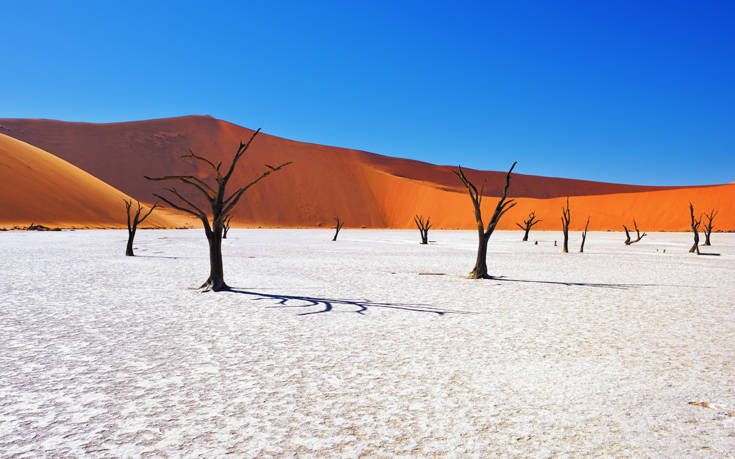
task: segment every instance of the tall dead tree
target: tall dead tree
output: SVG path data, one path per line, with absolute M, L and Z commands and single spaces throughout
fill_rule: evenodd
M 334 218 L 336 219 L 335 233 L 333 237 L 332 241 L 336 241 L 338 236 L 339 231 L 340 231 L 344 224 L 344 222 L 339 219 L 339 217 Z
M 486 230 L 482 218 L 481 207 L 483 187 L 479 191 L 476 187 L 465 175 L 460 166 L 457 171 L 453 171 L 462 182 L 467 189 L 474 208 L 478 234 L 478 251 L 474 269 L 470 273 L 469 277 L 475 279 L 491 279 L 492 277 L 488 275 L 486 259 L 488 242 L 490 237 L 502 216 L 509 210 L 517 204 L 513 199 L 507 200 L 507 193 L 509 186 L 512 171 L 517 163 L 515 161 L 507 173 L 502 196 L 498 202 Z
M 631 240 L 630 233 L 628 229 L 625 225 L 622 225 L 625 231 L 626 235 L 625 245 L 630 245 L 638 242 L 644 238 L 647 234 L 645 232 L 641 234 L 637 226 L 636 220 L 635 219 L 633 220 L 634 224 L 634 228 L 636 232 L 636 236 L 637 235 L 635 240 Z
M 589 223 L 590 219 L 589 215 L 584 229 L 584 230 L 582 234 L 582 239 L 580 249 L 580 253 L 583 253 L 587 235 Z
M 226 239 L 231 226 L 231 215 L 228 215 L 223 221 L 223 239 Z
M 132 200 L 123 200 L 126 209 L 127 219 L 128 238 L 125 255 L 128 256 L 134 256 L 133 245 L 134 238 L 139 224 L 143 222 L 153 211 L 157 207 L 158 203 L 156 203 L 141 217 L 142 208 L 140 202 L 136 200 L 137 208 L 131 216 L 132 204 Z
M 202 163 L 213 171 L 215 175 L 215 183 L 210 185 L 207 181 L 191 175 L 174 175 L 154 178 L 146 176 L 147 180 L 162 181 L 176 181 L 191 187 L 203 195 L 210 207 L 211 217 L 191 200 L 182 195 L 174 188 L 167 189 L 180 203 L 175 203 L 170 199 L 158 194 L 153 194 L 172 207 L 183 212 L 193 215 L 201 220 L 209 244 L 210 266 L 210 273 L 208 279 L 198 288 L 216 291 L 228 290 L 229 288 L 224 279 L 221 244 L 223 239 L 224 221 L 231 213 L 245 192 L 263 179 L 289 165 L 291 161 L 275 167 L 265 164 L 268 170 L 255 179 L 228 195 L 226 189 L 228 183 L 232 177 L 238 162 L 245 153 L 261 129 L 257 129 L 245 145 L 241 142 L 226 173 L 222 173 L 221 169 L 222 163 L 215 164 L 207 158 L 197 155 L 190 150 L 188 154 L 182 156 Z
M 694 214 L 694 210 L 693 206 L 690 201 L 689 205 L 690 209 L 691 227 L 693 233 L 694 239 L 693 246 L 690 248 L 689 253 L 696 253 L 698 256 L 700 253 L 698 245 L 699 245 L 699 235 L 698 231 L 700 227 L 702 219 L 702 216 L 700 215 L 699 219 L 695 219 Z
M 536 219 L 535 211 L 531 211 L 527 219 L 522 221 L 523 225 L 522 226 L 520 222 L 515 224 L 524 231 L 524 235 L 522 241 L 528 241 L 529 233 L 532 227 L 543 220 Z
M 713 228 L 714 228 L 713 223 L 715 217 L 719 212 L 713 209 L 708 213 L 703 214 L 707 218 L 707 222 L 704 226 L 705 241 L 703 245 L 706 246 L 711 246 L 710 238 Z
M 568 253 L 569 225 L 570 225 L 571 217 L 569 205 L 569 199 L 567 196 L 566 203 L 566 207 L 562 207 L 562 216 L 561 218 L 563 227 L 562 228 L 564 240 L 563 241 L 563 248 L 562 253 Z
M 420 232 L 421 244 L 428 244 L 428 231 L 431 227 L 430 221 L 430 217 L 428 217 L 424 220 L 422 216 L 418 215 L 414 215 L 414 221 L 416 225 Z

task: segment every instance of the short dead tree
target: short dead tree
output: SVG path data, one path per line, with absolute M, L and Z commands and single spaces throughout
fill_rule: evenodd
M 630 245 L 638 242 L 644 238 L 647 234 L 645 232 L 641 234 L 637 226 L 636 220 L 634 218 L 633 223 L 634 221 L 634 227 L 637 236 L 635 240 L 631 240 L 630 233 L 628 229 L 625 225 L 623 225 L 626 235 L 625 245 Z
M 563 242 L 563 246 L 562 253 L 568 253 L 569 226 L 571 219 L 571 215 L 569 205 L 569 199 L 567 196 L 566 203 L 566 207 L 562 207 L 562 214 L 561 221 L 562 219 Z
M 457 171 L 453 171 L 462 182 L 467 189 L 473 204 L 474 208 L 478 234 L 478 251 L 475 266 L 469 275 L 470 278 L 477 279 L 491 279 L 492 277 L 488 275 L 486 259 L 488 242 L 501 217 L 509 210 L 517 204 L 513 199 L 508 200 L 507 195 L 512 171 L 517 163 L 515 161 L 507 173 L 502 196 L 498 202 L 490 221 L 485 229 L 482 217 L 481 209 L 482 195 L 483 189 L 479 190 L 476 187 L 465 175 L 460 166 Z
M 340 217 L 336 217 L 335 219 L 336 221 L 335 232 L 332 241 L 336 241 L 339 233 L 344 224 L 345 223 L 338 218 Z
M 522 221 L 523 224 L 517 222 L 516 224 L 520 229 L 524 231 L 524 235 L 522 241 L 528 241 L 529 233 L 532 227 L 543 220 L 536 219 L 535 211 L 531 211 L 527 219 Z
M 694 214 L 694 210 L 693 205 L 689 202 L 691 224 L 691 228 L 693 233 L 694 239 L 693 246 L 690 248 L 689 253 L 696 253 L 698 256 L 700 253 L 698 245 L 699 245 L 699 235 L 698 231 L 700 227 L 702 220 L 702 216 L 700 215 L 699 219 L 695 219 Z
M 231 226 L 231 215 L 228 215 L 223 221 L 223 239 L 226 239 Z
M 703 216 L 707 218 L 707 222 L 704 224 L 703 231 L 705 235 L 705 239 L 704 246 L 711 246 L 710 236 L 714 227 L 713 222 L 715 217 L 719 212 L 713 208 L 709 213 L 705 213 Z
M 428 232 L 431 227 L 430 221 L 430 217 L 428 217 L 424 220 L 422 216 L 418 215 L 414 215 L 414 221 L 416 225 L 420 232 L 421 244 L 428 244 Z
M 265 178 L 291 164 L 291 162 L 284 163 L 275 167 L 266 164 L 267 170 L 255 179 L 228 195 L 226 191 L 226 187 L 232 176 L 239 160 L 245 153 L 260 130 L 259 128 L 245 144 L 241 142 L 227 171 L 223 173 L 221 169 L 222 163 L 215 164 L 207 158 L 197 155 L 189 149 L 189 154 L 181 156 L 203 163 L 215 173 L 216 183 L 210 184 L 196 176 L 188 175 L 175 175 L 160 177 L 144 177 L 149 180 L 160 181 L 176 181 L 191 187 L 203 195 L 210 207 L 211 217 L 192 201 L 181 194 L 174 187 L 167 190 L 180 202 L 176 203 L 171 199 L 158 194 L 153 194 L 170 206 L 183 212 L 193 215 L 201 220 L 209 245 L 210 271 L 209 278 L 198 288 L 215 291 L 230 290 L 224 279 L 222 256 L 222 243 L 225 218 L 230 216 L 234 208 L 247 190 Z
M 586 240 L 590 219 L 589 215 L 584 229 L 584 230 L 582 234 L 582 239 L 580 247 L 580 253 L 584 253 L 584 247 Z
M 157 207 L 158 203 L 156 203 L 141 217 L 142 209 L 140 202 L 136 200 L 137 208 L 131 216 L 132 204 L 132 200 L 123 200 L 126 209 L 127 219 L 128 238 L 125 255 L 128 256 L 134 256 L 133 244 L 138 225 L 144 221 L 153 211 Z
M 28 231 L 61 231 L 61 228 L 55 227 L 57 228 L 53 228 L 49 227 L 39 224 L 34 224 L 33 222 L 25 229 Z

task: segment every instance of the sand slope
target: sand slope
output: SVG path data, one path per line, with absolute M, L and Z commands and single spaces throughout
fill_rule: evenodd
M 123 227 L 125 220 L 123 200 L 130 197 L 75 166 L 45 151 L 13 138 L 0 134 L 0 212 L 0 226 L 27 225 L 33 223 L 56 227 Z M 146 221 L 143 226 L 171 226 L 174 222 L 154 213 Z
M 233 181 L 233 188 L 259 175 L 264 169 L 263 164 L 293 161 L 293 165 L 252 189 L 236 210 L 235 219 L 239 224 L 271 226 L 329 226 L 338 214 L 351 227 L 412 227 L 411 216 L 417 212 L 431 215 L 437 228 L 472 228 L 474 223 L 469 201 L 450 167 L 394 158 L 354 150 L 297 142 L 261 133 L 241 163 Z M 164 185 L 147 181 L 142 175 L 191 174 L 211 179 L 211 172 L 180 157 L 188 148 L 228 165 L 239 140 L 248 140 L 252 130 L 207 116 L 184 117 L 121 123 L 99 124 L 62 122 L 50 120 L 0 119 L 0 132 L 23 140 L 53 153 L 136 198 L 151 202 L 153 193 L 162 191 Z M 592 227 L 599 230 L 616 229 L 635 218 L 647 230 L 681 230 L 687 228 L 687 204 L 690 199 L 701 209 L 717 207 L 721 209 L 717 222 L 720 229 L 735 229 L 733 186 L 695 187 L 652 187 L 584 181 L 516 174 L 513 180 L 511 195 L 521 198 L 518 205 L 501 224 L 501 228 L 514 228 L 514 222 L 533 208 L 546 220 L 538 228 L 554 229 L 558 227 L 560 198 L 573 196 L 574 229 L 583 224 L 582 217 L 592 216 Z M 487 196 L 496 196 L 502 188 L 505 173 L 467 170 L 467 175 L 478 184 L 484 183 Z M 485 203 L 490 206 L 495 200 L 488 198 Z
M 623 223 L 632 229 L 634 218 L 640 228 L 645 231 L 688 231 L 690 227 L 688 202 L 694 204 L 697 215 L 713 208 L 719 210 L 714 222 L 716 230 L 735 230 L 735 184 L 713 186 L 587 196 L 573 196 L 569 198 L 572 220 L 570 227 L 574 230 L 583 230 L 588 215 L 590 218 L 590 230 L 608 230 L 621 231 Z M 422 183 L 400 179 L 383 172 L 374 171 L 370 181 L 381 192 L 379 206 L 383 209 L 386 226 L 394 228 L 409 228 L 413 226 L 411 210 L 426 216 L 431 216 L 436 228 L 461 229 L 474 228 L 474 210 L 466 192 L 445 191 Z M 532 209 L 542 221 L 533 228 L 539 230 L 552 230 L 561 229 L 561 210 L 565 203 L 566 197 L 544 199 L 517 197 L 516 204 L 499 223 L 498 229 L 517 230 L 516 222 L 520 222 Z M 489 221 L 498 199 L 494 197 L 485 197 L 482 205 L 485 224 Z M 516 183 L 512 179 L 511 188 Z

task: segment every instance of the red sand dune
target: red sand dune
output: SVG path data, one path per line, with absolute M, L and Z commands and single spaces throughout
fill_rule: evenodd
M 53 155 L 33 146 L 0 133 L 0 227 L 27 226 L 32 223 L 53 227 L 78 227 L 82 228 L 121 227 L 126 224 L 123 199 L 130 199 L 128 196 L 75 166 Z M 141 226 L 171 226 L 173 222 L 154 212 Z
M 642 231 L 687 231 L 690 227 L 689 210 L 688 205 L 691 200 L 697 214 L 713 208 L 719 211 L 715 221 L 716 230 L 735 230 L 735 184 L 704 187 L 682 188 L 641 192 L 586 196 L 573 196 L 569 198 L 572 220 L 570 228 L 574 230 L 583 230 L 588 215 L 590 219 L 590 230 L 607 230 L 622 231 L 623 223 L 631 230 L 634 218 Z M 418 183 L 397 179 L 384 173 L 376 172 L 377 177 L 372 178 L 379 188 L 385 189 L 382 203 L 388 227 L 405 228 L 412 227 L 413 223 L 407 208 L 431 217 L 437 228 L 474 228 L 473 208 L 467 193 L 444 191 Z M 552 198 L 544 199 L 519 197 L 515 199 L 517 203 L 501 220 L 498 229 L 512 230 L 517 229 L 516 224 L 526 217 L 532 209 L 542 221 L 533 228 L 539 230 L 561 230 L 561 210 L 566 198 Z M 484 197 L 483 202 L 483 215 L 487 224 L 498 200 L 494 197 Z
M 262 173 L 265 164 L 293 161 L 293 165 L 250 190 L 235 212 L 235 221 L 242 226 L 331 226 L 334 217 L 338 215 L 350 226 L 410 228 L 415 212 L 431 216 L 436 228 L 472 228 L 474 224 L 470 201 L 450 167 L 388 157 L 354 150 L 311 144 L 260 134 L 240 164 L 232 185 L 243 184 Z M 252 130 L 206 116 L 185 117 L 122 123 L 97 124 L 23 119 L 0 119 L 0 132 L 35 145 L 66 160 L 138 199 L 151 202 L 153 192 L 160 192 L 166 184 L 144 180 L 143 175 L 191 174 L 211 179 L 211 171 L 179 157 L 189 149 L 228 165 L 240 140 L 248 140 Z M 716 222 L 719 229 L 735 229 L 734 185 L 703 187 L 652 187 L 595 182 L 515 174 L 510 194 L 518 198 L 518 204 L 501 223 L 500 229 L 514 229 L 515 223 L 533 207 L 544 221 L 537 229 L 558 229 L 562 197 L 571 196 L 574 229 L 583 226 L 587 215 L 592 215 L 591 228 L 599 230 L 620 230 L 622 224 L 631 223 L 634 217 L 644 230 L 685 230 L 688 226 L 688 201 L 692 201 L 699 211 L 715 207 L 721 210 Z M 485 206 L 492 207 L 503 184 L 504 172 L 467 171 L 467 175 L 478 184 L 485 182 Z

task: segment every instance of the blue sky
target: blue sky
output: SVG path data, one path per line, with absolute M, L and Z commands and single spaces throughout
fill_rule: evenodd
M 494 170 L 506 169 L 516 159 L 520 173 L 642 184 L 673 185 L 722 183 L 735 181 L 735 6 L 730 2 L 613 2 L 520 1 L 496 2 L 157 2 L 0 2 L 0 117 L 27 117 L 96 122 L 125 121 L 202 113 L 283 137 L 439 163 Z

